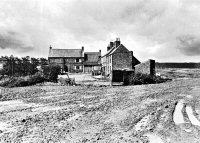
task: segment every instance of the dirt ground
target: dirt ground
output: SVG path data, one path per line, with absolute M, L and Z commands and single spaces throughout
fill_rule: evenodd
M 200 92 L 200 78 L 185 78 L 183 79 L 178 79 L 168 82 L 160 84 L 143 85 L 137 86 L 107 86 L 103 87 L 87 86 L 63 86 L 55 85 L 35 86 L 9 89 L 1 88 L 0 93 L 0 143 L 79 143 L 94 142 L 105 143 L 109 142 L 116 143 L 149 143 L 196 143 L 200 142 L 200 100 L 199 96 Z

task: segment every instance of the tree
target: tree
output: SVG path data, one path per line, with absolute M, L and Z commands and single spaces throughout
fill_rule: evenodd
M 38 72 L 37 66 L 39 65 L 39 60 L 35 58 L 31 58 L 31 65 L 30 69 L 31 67 L 30 71 L 31 75 L 36 74 L 34 73 Z
M 22 60 L 19 58 L 15 58 L 15 62 L 14 71 L 15 74 L 13 75 L 18 76 L 22 76 Z
M 14 71 L 15 63 L 14 57 L 11 55 L 10 57 L 6 57 L 8 56 L 4 57 L 6 60 L 6 62 L 3 67 L 4 73 L 5 75 L 12 76 L 14 75 Z
M 28 75 L 30 71 L 30 63 L 28 58 L 27 57 L 23 57 L 22 60 L 22 72 L 24 76 Z
M 51 64 L 47 66 L 43 66 L 43 73 L 45 78 L 49 81 L 53 82 L 57 82 L 58 75 L 61 73 L 61 67 L 59 65 Z
M 29 56 L 23 57 L 22 58 L 14 57 L 12 55 L 9 57 L 3 57 L 5 60 L 6 61 L 3 67 L 3 70 L 0 71 L 0 73 L 5 75 L 12 76 L 21 76 L 34 75 L 37 71 L 38 73 L 37 67 L 40 64 L 38 59 L 34 58 L 30 58 Z M 47 60 L 44 58 L 42 58 L 42 63 L 43 65 L 47 64 Z
M 40 64 L 43 69 L 43 65 L 44 66 L 48 65 L 48 60 L 45 58 L 40 58 L 39 61 L 40 59 Z

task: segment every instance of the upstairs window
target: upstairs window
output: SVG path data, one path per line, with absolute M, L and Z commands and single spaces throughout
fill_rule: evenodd
M 76 60 L 76 63 L 80 62 L 79 61 L 78 57 Z

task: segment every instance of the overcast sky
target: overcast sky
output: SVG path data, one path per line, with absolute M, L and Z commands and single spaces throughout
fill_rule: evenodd
M 0 55 L 10 55 L 21 56 L 48 57 L 49 44 L 54 48 L 81 48 L 81 46 L 85 46 L 85 51 L 97 51 L 102 50 L 102 54 L 106 52 L 106 48 L 109 42 L 117 37 L 121 39 L 122 44 L 130 50 L 132 50 L 135 57 L 142 61 L 149 59 L 154 59 L 159 62 L 200 62 L 200 0 L 0 0 Z

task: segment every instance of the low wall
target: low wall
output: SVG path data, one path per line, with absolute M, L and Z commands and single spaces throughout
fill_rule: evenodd
M 151 75 L 155 75 L 155 60 L 149 59 L 150 60 L 141 63 L 135 66 L 135 74 L 138 73 L 148 74 Z

